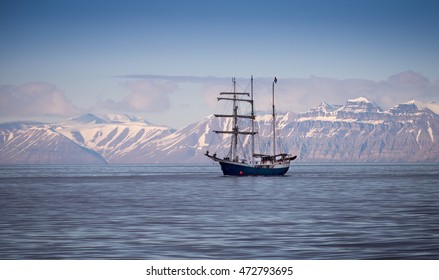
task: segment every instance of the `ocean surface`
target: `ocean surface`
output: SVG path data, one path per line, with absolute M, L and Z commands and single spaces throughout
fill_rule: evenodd
M 439 164 L 359 164 L 321 165 L 300 164 L 292 166 L 286 177 L 225 177 L 217 165 L 140 165 L 64 166 L 60 165 L 0 166 L 0 259 L 339 259 L 439 259 Z

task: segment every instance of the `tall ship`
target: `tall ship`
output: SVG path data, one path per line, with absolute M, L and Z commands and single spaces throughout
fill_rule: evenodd
M 275 101 L 275 84 L 277 84 L 277 79 L 275 76 L 272 86 L 272 129 L 271 133 L 272 141 L 272 152 L 268 154 L 255 153 L 255 136 L 258 132 L 255 129 L 255 121 L 253 89 L 253 77 L 251 77 L 251 88 L 250 93 L 246 92 L 236 92 L 236 79 L 232 78 L 233 86 L 233 91 L 229 92 L 220 92 L 220 96 L 217 101 L 229 101 L 233 102 L 233 112 L 230 114 L 215 114 L 214 116 L 218 118 L 232 118 L 232 126 L 231 130 L 212 130 L 218 134 L 231 134 L 231 142 L 229 151 L 224 157 L 218 157 L 216 153 L 210 155 L 208 150 L 205 155 L 220 165 L 224 175 L 237 176 L 280 176 L 286 174 L 290 166 L 290 162 L 296 159 L 296 157 L 286 153 L 276 153 L 276 124 Z M 240 158 L 238 154 L 238 139 L 243 136 L 250 136 L 250 140 L 251 150 L 249 158 Z M 250 103 L 250 114 L 246 115 L 239 113 L 239 105 L 243 103 Z M 250 127 L 242 128 L 238 125 L 240 119 L 250 119 Z

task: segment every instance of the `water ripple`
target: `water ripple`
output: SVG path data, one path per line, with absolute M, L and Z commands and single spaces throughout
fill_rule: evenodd
M 205 165 L 83 166 L 0 166 L 0 259 L 439 259 L 439 165 L 388 165 L 300 165 L 293 168 L 286 177 L 223 177 L 216 166 Z

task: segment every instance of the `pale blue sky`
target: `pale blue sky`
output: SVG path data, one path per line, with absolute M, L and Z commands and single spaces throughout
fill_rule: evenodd
M 351 79 L 372 80 L 378 84 L 394 74 L 409 70 L 429 79 L 429 91 L 420 96 L 425 99 L 432 97 L 439 77 L 439 1 L 414 0 L 324 1 L 229 0 L 225 1 L 173 1 L 169 0 L 151 1 L 74 1 L 44 0 L 38 1 L 0 0 L 0 94 L 4 95 L 1 108 L 14 108 L 21 102 L 37 99 L 47 100 L 48 96 L 56 95 L 59 100 L 50 105 L 65 107 L 65 114 L 55 113 L 42 106 L 40 110 L 3 110 L 0 115 L 0 121 L 16 119 L 41 119 L 49 116 L 61 118 L 91 110 L 114 110 L 146 116 L 150 121 L 178 127 L 202 118 L 213 109 L 206 104 L 205 92 L 229 83 L 231 76 L 265 78 L 277 76 L 280 82 L 284 79 L 319 77 L 326 77 L 338 80 Z M 292 103 L 291 110 L 307 110 L 317 99 L 300 107 Z M 39 91 L 38 96 L 29 97 L 36 87 Z M 190 76 L 182 83 L 179 76 Z M 225 79 L 203 79 L 203 77 L 216 77 Z

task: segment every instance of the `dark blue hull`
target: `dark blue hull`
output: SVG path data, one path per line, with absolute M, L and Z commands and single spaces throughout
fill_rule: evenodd
M 280 176 L 285 174 L 289 169 L 289 165 L 280 167 L 278 166 L 271 166 L 267 165 L 254 167 L 243 165 L 232 162 L 228 162 L 220 161 L 221 168 L 224 175 L 237 176 Z

